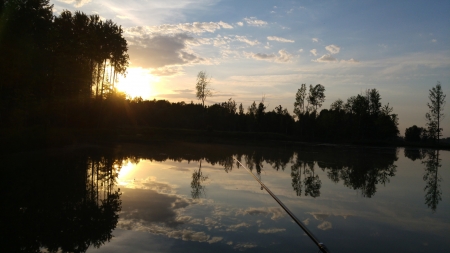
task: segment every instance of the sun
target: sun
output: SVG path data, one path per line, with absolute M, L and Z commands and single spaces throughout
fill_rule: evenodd
M 123 92 L 127 94 L 131 98 L 140 97 L 144 99 L 149 99 L 156 94 L 154 94 L 154 84 L 159 81 L 158 78 L 150 74 L 148 70 L 140 68 L 128 68 L 126 77 L 120 77 L 116 86 L 118 90 Z

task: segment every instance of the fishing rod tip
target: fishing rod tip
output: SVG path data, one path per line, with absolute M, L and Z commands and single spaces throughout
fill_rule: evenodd
M 330 252 L 326 246 L 324 245 L 326 244 L 320 243 L 319 242 L 319 247 L 321 252 L 326 253 L 330 253 Z

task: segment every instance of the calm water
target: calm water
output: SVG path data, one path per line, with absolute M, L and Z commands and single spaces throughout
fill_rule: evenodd
M 243 167 L 237 166 L 236 158 L 261 179 L 331 252 L 449 252 L 450 246 L 450 152 L 433 150 L 320 146 L 295 148 L 282 147 L 272 148 L 253 148 L 247 147 L 174 143 L 148 146 L 126 145 L 110 149 L 91 148 L 67 150 L 52 154 L 42 153 L 4 157 L 2 167 L 6 192 L 2 206 L 2 252 L 22 251 L 115 252 L 318 252 L 316 246 Z

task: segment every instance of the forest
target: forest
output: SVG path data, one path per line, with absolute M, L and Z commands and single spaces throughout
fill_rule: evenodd
M 331 142 L 368 140 L 385 141 L 396 140 L 399 134 L 398 123 L 399 117 L 388 104 L 382 105 L 380 92 L 374 88 L 350 97 L 345 101 L 339 99 L 333 102 L 329 109 L 320 109 L 325 99 L 325 86 L 320 84 L 307 86 L 303 83 L 293 96 L 294 110 L 292 114 L 280 105 L 271 111 L 267 110 L 264 97 L 259 101 L 254 101 L 247 109 L 232 98 L 220 103 L 204 106 L 204 98 L 199 97 L 201 103 L 187 102 L 172 102 L 165 100 L 143 100 L 139 98 L 130 99 L 124 94 L 116 90 L 115 85 L 118 75 L 125 75 L 129 63 L 128 46 L 121 27 L 110 20 L 102 20 L 99 15 L 88 15 L 79 11 L 72 13 L 66 10 L 57 15 L 53 15 L 52 8 L 48 0 L 18 0 L 12 1 L 0 0 L 0 56 L 0 77 L 0 129 L 17 129 L 37 127 L 46 128 L 112 129 L 120 127 L 143 127 L 189 129 L 203 131 L 251 133 L 274 133 L 288 136 L 294 140 L 307 141 L 327 141 Z

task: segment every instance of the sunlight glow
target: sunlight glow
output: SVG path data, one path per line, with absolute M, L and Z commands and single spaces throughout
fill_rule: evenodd
M 155 95 L 154 84 L 159 82 L 159 78 L 154 76 L 150 74 L 148 70 L 141 68 L 128 68 L 126 77 L 120 77 L 116 86 L 118 90 L 124 92 L 131 98 L 140 97 L 145 100 L 145 99 L 149 99 Z
M 130 176 L 132 176 L 130 173 L 136 168 L 136 164 L 134 164 L 130 162 L 126 163 L 128 164 L 123 165 L 119 172 L 118 177 L 118 181 L 120 182 L 124 182 L 130 179 Z

